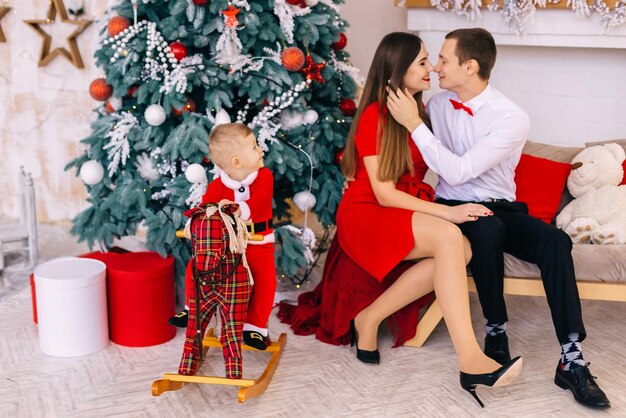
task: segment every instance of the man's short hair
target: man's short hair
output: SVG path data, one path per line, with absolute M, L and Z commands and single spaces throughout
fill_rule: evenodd
M 228 123 L 226 124 L 221 124 L 213 128 L 209 138 L 209 156 L 212 162 L 221 168 L 225 168 L 233 157 L 235 157 L 240 146 L 241 140 L 254 133 L 249 127 L 241 123 Z
M 445 39 L 457 39 L 456 52 L 460 65 L 471 59 L 477 60 L 479 67 L 478 75 L 481 79 L 488 80 L 492 69 L 495 64 L 497 51 L 495 42 L 490 32 L 482 28 L 473 28 L 469 29 L 458 29 L 446 34 Z

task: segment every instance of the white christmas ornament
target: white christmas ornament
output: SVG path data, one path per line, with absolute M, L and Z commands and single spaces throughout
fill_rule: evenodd
M 310 109 L 305 112 L 304 117 L 304 122 L 307 124 L 313 124 L 317 122 L 319 116 L 317 112 L 312 109 Z
M 216 113 L 215 118 L 214 127 L 218 125 L 224 124 L 231 123 L 231 119 L 228 113 L 222 108 Z
M 281 125 L 287 130 L 295 128 L 303 124 L 303 114 L 294 111 L 284 110 L 281 113 Z
M 102 165 L 98 161 L 94 160 L 89 160 L 82 165 L 79 172 L 79 176 L 86 185 L 92 186 L 99 183 L 102 179 L 104 175 L 104 169 Z
M 188 181 L 192 183 L 208 183 L 207 178 L 205 170 L 203 166 L 199 164 L 195 163 L 189 165 L 185 171 L 185 176 Z
M 157 104 L 151 104 L 145 111 L 144 116 L 148 124 L 152 126 L 159 126 L 164 122 L 166 118 L 166 114 L 164 109 L 161 105 Z
M 295 204 L 300 210 L 305 211 L 311 209 L 315 206 L 316 202 L 316 198 L 309 190 L 299 192 L 294 195 L 293 200 Z

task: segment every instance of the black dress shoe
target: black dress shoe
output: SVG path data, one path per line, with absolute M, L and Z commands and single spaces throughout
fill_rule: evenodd
M 475 391 L 477 385 L 482 385 L 492 387 L 499 387 L 508 385 L 513 382 L 520 372 L 523 364 L 523 359 L 519 355 L 498 369 L 490 373 L 478 374 L 471 374 L 460 372 L 460 383 L 463 389 L 469 392 L 476 400 L 483 409 L 484 405 L 477 395 Z
M 168 323 L 173 326 L 181 328 L 185 328 L 187 327 L 188 319 L 188 312 L 187 308 L 176 315 L 168 319 Z
M 484 350 L 485 355 L 491 358 L 495 361 L 502 365 L 508 363 L 511 359 L 508 343 L 508 337 L 506 333 L 502 333 L 494 336 L 486 335 L 485 339 Z
M 271 344 L 271 341 L 268 334 L 267 338 L 260 333 L 256 331 L 243 331 L 243 340 L 245 344 L 256 349 L 261 351 L 265 351 L 267 347 Z
M 588 367 L 590 363 L 589 362 L 582 366 L 575 364 L 572 365 L 569 371 L 563 370 L 560 360 L 556 370 L 555 379 L 555 384 L 563 389 L 570 389 L 578 402 L 586 406 L 594 408 L 603 409 L 610 407 L 610 403 L 604 392 L 601 390 L 595 381 L 596 377 L 591 375 Z
M 351 345 L 352 346 L 356 345 L 356 355 L 357 359 L 364 363 L 371 364 L 380 364 L 380 354 L 378 349 L 372 351 L 364 350 L 358 348 L 358 335 L 354 324 L 354 320 L 352 320 L 350 325 L 352 334 Z

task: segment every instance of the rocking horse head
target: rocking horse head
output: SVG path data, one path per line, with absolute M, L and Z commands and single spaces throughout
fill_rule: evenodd
M 238 214 L 239 205 L 227 200 L 223 200 L 218 203 L 212 203 L 189 210 L 184 214 L 191 218 L 190 229 L 194 269 L 197 273 L 204 274 L 219 273 L 220 265 L 227 265 L 234 268 L 241 258 L 247 244 L 247 233 L 245 224 Z

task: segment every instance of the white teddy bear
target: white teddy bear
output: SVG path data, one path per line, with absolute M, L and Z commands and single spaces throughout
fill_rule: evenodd
M 622 165 L 626 157 L 624 149 L 619 144 L 607 144 L 586 148 L 571 160 L 574 168 L 567 179 L 567 186 L 570 192 L 575 199 L 566 206 L 556 218 L 556 225 L 570 236 L 574 243 L 617 244 L 626 244 L 626 185 L 618 186 L 625 174 Z

